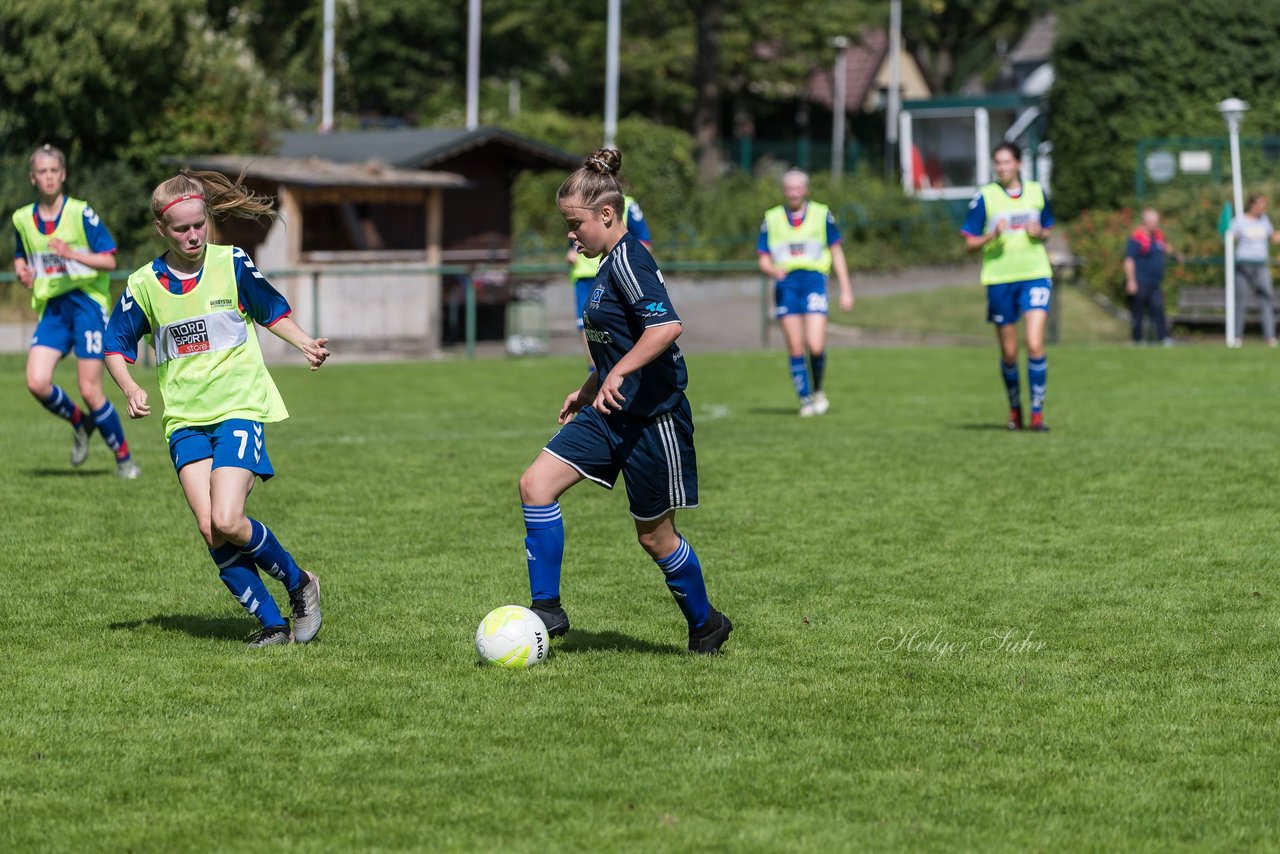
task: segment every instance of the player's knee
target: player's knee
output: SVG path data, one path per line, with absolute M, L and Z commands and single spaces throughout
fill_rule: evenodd
M 204 519 L 197 522 L 198 529 L 208 548 L 213 548 L 222 540 L 216 534 L 212 527 L 210 519 Z
M 49 380 L 27 377 L 27 390 L 38 400 L 42 402 L 46 401 L 52 394 L 52 382 Z
M 519 490 L 522 504 L 535 505 L 545 504 L 551 502 L 541 500 L 543 491 L 540 487 L 537 476 L 533 473 L 532 466 L 521 475 L 519 482 Z
M 229 540 L 235 540 L 237 532 L 242 528 L 246 520 L 243 512 L 225 508 L 214 508 L 211 514 L 211 526 L 217 534 Z
M 637 539 L 642 548 L 654 559 L 661 559 L 673 552 L 678 544 L 678 540 L 672 532 L 658 530 L 660 531 L 637 531 Z
M 99 384 L 91 381 L 82 381 L 79 385 L 79 390 L 81 398 L 95 411 L 101 408 L 105 402 L 105 398 Z

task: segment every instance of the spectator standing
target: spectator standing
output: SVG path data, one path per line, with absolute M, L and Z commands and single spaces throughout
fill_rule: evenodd
M 1269 269 L 1269 243 L 1280 243 L 1280 237 L 1266 214 L 1267 200 L 1264 194 L 1254 193 L 1249 197 L 1244 214 L 1236 217 L 1232 222 L 1231 237 L 1236 240 L 1235 267 L 1235 342 L 1238 347 L 1243 336 L 1248 298 L 1251 292 L 1257 294 L 1260 302 L 1263 332 L 1270 347 L 1277 347 L 1273 291 Z
M 1143 329 L 1144 317 L 1149 314 L 1158 338 L 1164 346 L 1171 346 L 1173 342 L 1169 332 L 1166 318 L 1162 285 L 1166 255 L 1172 254 L 1181 262 L 1182 255 L 1169 247 L 1160 226 L 1160 217 L 1157 211 L 1149 207 L 1141 212 L 1141 226 L 1133 231 L 1127 242 L 1123 264 L 1126 278 L 1126 289 L 1131 317 L 1131 335 L 1134 345 L 1144 343 Z

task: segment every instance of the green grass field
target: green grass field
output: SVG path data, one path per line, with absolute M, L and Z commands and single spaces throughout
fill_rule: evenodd
M 478 667 L 471 642 L 477 621 L 495 605 L 528 601 L 516 478 L 553 430 L 556 407 L 580 375 L 580 359 L 344 366 L 273 371 L 295 417 L 267 432 L 278 477 L 255 491 L 249 506 L 324 583 L 326 627 L 313 645 L 248 653 L 241 645 L 253 626 L 220 584 L 183 503 L 155 418 L 126 425 L 145 477 L 119 483 L 99 442 L 83 472 L 68 470 L 69 430 L 27 399 L 19 358 L 0 359 L 3 582 L 0 598 L 0 850 L 265 850 L 664 851 L 1244 849 L 1280 846 L 1277 431 L 1278 355 L 1265 349 L 1062 347 L 1050 351 L 1049 435 L 1007 434 L 995 347 L 833 351 L 829 363 L 831 415 L 797 420 L 782 353 L 690 355 L 703 506 L 679 519 L 705 566 L 713 600 L 738 626 L 718 660 L 684 654 L 684 627 L 656 569 L 635 543 L 624 494 L 582 483 L 562 500 L 569 537 L 563 588 L 574 628 L 545 665 L 520 673 Z
M 833 306 L 831 317 L 832 323 L 855 326 L 869 332 L 888 332 L 906 339 L 945 339 L 952 343 L 995 344 L 992 328 L 985 318 L 985 298 L 979 284 L 970 284 L 925 291 L 887 295 L 859 297 L 852 312 L 842 312 Z M 1117 343 L 1128 341 L 1128 322 L 1118 319 L 1099 308 L 1090 297 L 1075 287 L 1060 285 L 1054 289 L 1054 309 L 1059 315 L 1060 342 L 1066 344 Z

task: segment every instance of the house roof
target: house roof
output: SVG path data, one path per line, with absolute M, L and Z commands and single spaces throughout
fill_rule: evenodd
M 482 127 L 474 130 L 435 128 L 413 128 L 386 130 L 339 131 L 322 134 L 314 132 L 292 131 L 281 133 L 277 154 L 287 158 L 316 157 L 342 163 L 360 162 L 375 159 L 402 169 L 426 169 L 468 151 L 485 146 L 500 146 L 514 158 L 533 168 L 572 169 L 579 165 L 580 159 L 561 150 L 498 128 Z
M 1051 58 L 1056 32 L 1056 16 L 1051 12 L 1033 21 L 1008 56 L 1008 62 L 1015 64 L 1037 64 L 1048 62 Z
M 211 170 L 237 176 L 242 172 L 249 178 L 306 187 L 353 187 L 415 189 L 441 188 L 446 189 L 468 188 L 469 183 L 463 176 L 449 172 L 394 168 L 381 161 L 366 159 L 362 162 L 339 163 L 317 157 L 209 155 L 201 157 L 185 158 L 181 161 L 192 168 Z
M 846 59 L 846 75 L 845 98 L 847 108 L 854 111 L 860 110 L 873 86 L 877 73 L 888 54 L 888 35 L 885 29 L 863 30 L 859 39 L 844 48 Z M 810 77 L 808 89 L 809 99 L 830 108 L 834 108 L 834 72 L 830 69 L 815 69 Z

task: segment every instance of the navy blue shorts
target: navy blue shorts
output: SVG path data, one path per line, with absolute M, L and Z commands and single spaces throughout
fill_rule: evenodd
M 53 298 L 47 303 L 30 342 L 30 346 L 45 346 L 57 350 L 64 356 L 73 349 L 78 359 L 104 359 L 103 342 L 106 325 L 106 318 L 103 309 L 83 291 L 77 290 Z
M 1052 283 L 1050 279 L 1036 279 L 987 286 L 987 321 L 1000 326 L 1013 324 L 1017 322 L 1021 315 L 1031 310 L 1049 310 L 1051 301 Z
M 212 458 L 212 468 L 233 467 L 249 470 L 264 481 L 275 475 L 266 450 L 264 424 L 246 419 L 230 419 L 213 425 L 179 428 L 172 433 L 169 439 L 171 457 L 176 471 L 193 462 Z
M 696 460 L 693 442 L 694 429 L 688 400 L 684 397 L 676 409 L 652 419 L 634 417 L 618 412 L 605 416 L 590 407 L 583 409 L 548 442 L 544 450 L 571 466 L 586 478 L 611 490 L 620 472 L 624 479 L 632 516 L 639 521 L 655 521 L 671 510 L 697 507 L 698 502 Z
M 584 327 L 582 316 L 584 310 L 595 281 L 595 277 L 582 277 L 573 280 L 575 305 L 577 309 L 576 321 L 576 325 L 579 331 L 582 331 Z

